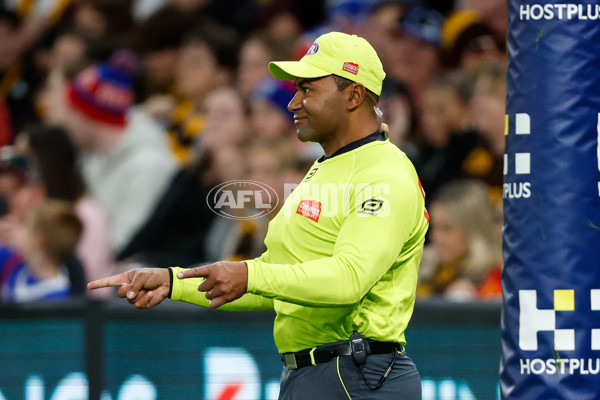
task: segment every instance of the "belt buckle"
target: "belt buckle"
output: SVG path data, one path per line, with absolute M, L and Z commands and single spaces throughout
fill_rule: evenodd
M 296 359 L 295 354 L 291 353 L 285 353 L 283 356 L 285 364 L 288 369 L 297 369 L 298 367 Z

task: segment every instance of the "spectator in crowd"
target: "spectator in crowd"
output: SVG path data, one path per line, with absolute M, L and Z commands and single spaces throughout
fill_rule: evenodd
M 334 29 L 364 36 L 375 46 L 387 73 L 379 102 L 391 141 L 406 152 L 417 168 L 430 202 L 441 186 L 458 178 L 470 178 L 485 182 L 497 207 L 501 211 L 504 135 L 506 4 L 504 0 L 459 0 L 446 4 L 414 1 L 314 0 L 276 2 L 196 0 L 58 0 L 38 1 L 14 0 L 0 6 L 0 145 L 28 143 L 31 123 L 44 122 L 65 127 L 78 150 L 87 190 L 76 189 L 75 209 L 85 228 L 75 253 L 90 275 L 91 246 L 82 244 L 94 242 L 103 259 L 114 256 L 119 263 L 136 262 L 154 266 L 189 265 L 204 261 L 242 257 L 261 245 L 261 227 L 224 221 L 209 210 L 204 197 L 217 184 L 233 180 L 255 179 L 260 181 L 295 183 L 322 154 L 320 146 L 301 142 L 291 133 L 292 127 L 285 84 L 268 84 L 268 60 L 299 59 L 322 31 Z M 10 157 L 0 165 L 0 213 L 14 214 L 11 199 L 24 188 L 26 193 L 39 184 L 39 201 L 47 200 L 52 183 L 31 178 L 32 162 L 26 169 Z M 108 219 L 101 223 L 81 212 L 81 205 L 95 202 Z M 142 65 L 125 56 L 116 62 L 110 57 L 118 47 L 138 52 Z M 291 157 L 279 171 L 272 169 L 288 145 L 296 148 L 297 157 Z M 46 151 L 29 142 L 26 157 L 33 159 Z M 109 230 L 111 239 L 90 239 L 89 233 Z M 58 144 L 43 144 L 51 152 Z M 143 85 L 135 84 L 143 72 Z M 6 227 L 13 217 L 0 221 Z M 99 91 L 88 90 L 97 83 Z
M 409 7 L 402 17 L 398 26 L 395 31 L 394 39 L 391 43 L 394 58 L 388 60 L 384 66 L 388 72 L 389 77 L 402 82 L 407 85 L 413 96 L 417 109 L 421 109 L 423 93 L 429 81 L 440 68 L 440 58 L 441 28 L 445 18 L 436 11 L 425 7 Z
M 40 110 L 37 101 L 39 89 L 43 89 L 45 81 L 53 69 L 57 69 L 64 70 L 73 65 L 82 64 L 87 60 L 87 54 L 90 44 L 88 39 L 78 31 L 65 26 L 58 26 L 51 29 L 46 30 L 40 38 L 28 52 L 37 72 L 40 85 L 34 89 L 36 102 L 35 106 L 35 110 L 38 115 L 43 114 L 43 110 Z
M 176 172 L 176 167 L 166 146 L 164 130 L 134 104 L 134 92 L 132 77 L 132 61 L 129 53 L 117 53 L 110 62 L 94 65 L 84 70 L 69 82 L 66 93 L 58 99 L 56 115 L 66 127 L 81 155 L 84 180 L 92 196 L 107 213 L 111 232 L 111 246 L 117 253 L 126 246 L 140 227 L 151 217 L 151 213 Z
M 244 97 L 248 97 L 258 84 L 266 79 L 270 78 L 268 71 L 268 64 L 270 60 L 277 59 L 289 59 L 291 51 L 289 44 L 265 34 L 257 34 L 244 41 L 241 47 L 239 55 L 239 65 L 237 71 L 237 86 Z
M 245 178 L 246 163 L 242 148 L 248 139 L 249 127 L 249 112 L 247 104 L 239 92 L 234 87 L 224 86 L 210 92 L 203 104 L 202 109 L 206 116 L 206 122 L 199 140 L 194 144 L 191 161 L 179 169 L 152 213 L 153 217 L 146 222 L 137 232 L 133 239 L 117 256 L 117 260 L 124 265 L 135 262 L 153 266 L 166 267 L 174 265 L 191 265 L 215 258 L 217 254 L 225 254 L 225 258 L 232 257 L 235 251 L 223 241 L 225 236 L 232 235 L 238 227 L 234 221 L 216 216 L 209 208 L 206 201 L 209 190 L 221 183 Z
M 17 137 L 15 144 L 16 152 L 25 160 L 29 160 L 29 169 L 31 177 L 10 200 L 11 214 L 18 221 L 24 221 L 28 213 L 47 199 L 64 201 L 73 205 L 76 214 L 84 228 L 74 254 L 82 264 L 86 281 L 112 272 L 112 256 L 107 216 L 98 203 L 87 194 L 78 166 L 76 151 L 66 132 L 58 127 L 40 126 L 22 131 Z M 111 297 L 112 291 L 108 290 L 93 295 L 97 298 Z
M 189 33 L 184 40 L 180 50 L 175 75 L 175 90 L 182 99 L 176 106 L 170 119 L 168 132 L 169 146 L 177 161 L 182 165 L 189 161 L 191 157 L 193 144 L 203 130 L 204 122 L 203 104 L 208 95 L 215 89 L 232 84 L 237 61 L 237 38 L 234 31 L 219 25 L 207 24 Z
M 479 66 L 483 64 L 503 61 L 506 56 L 505 39 L 498 36 L 489 25 L 488 26 L 474 10 L 462 10 L 452 13 L 446 20 L 442 29 L 442 46 L 443 60 L 446 67 L 453 68 L 459 68 L 468 72 L 475 72 Z
M 431 79 L 424 93 L 421 117 L 421 125 L 424 141 L 419 148 L 415 166 L 419 174 L 421 182 L 429 198 L 433 198 L 443 185 L 463 175 L 465 168 L 475 169 L 479 160 L 472 152 L 480 145 L 481 137 L 472 129 L 470 100 L 473 92 L 473 82 L 468 75 L 460 71 L 446 71 L 440 73 Z M 468 161 L 474 165 L 465 165 Z
M 300 2 L 292 1 L 282 1 L 258 2 L 257 6 L 252 15 L 255 30 L 275 39 L 280 40 L 291 46 L 299 40 L 303 32 L 313 27 L 321 22 L 324 16 L 324 10 L 323 3 L 319 0 L 305 0 Z M 311 44 L 302 49 L 302 56 Z
M 89 41 L 82 33 L 75 30 L 66 30 L 57 34 L 54 40 L 49 56 L 50 58 L 47 70 L 50 71 L 57 69 L 61 71 L 66 71 L 71 69 L 75 66 L 83 66 L 87 61 L 87 53 L 89 45 Z
M 443 187 L 429 208 L 431 217 L 431 240 L 424 253 L 417 290 L 417 296 L 422 299 L 432 296 L 441 296 L 455 300 L 500 299 L 501 295 L 500 275 L 502 262 L 501 243 L 501 227 L 497 211 L 488 196 L 488 191 L 484 183 L 474 180 L 452 182 Z
M 369 14 L 364 27 L 365 38 L 372 44 L 378 53 L 386 70 L 387 70 L 397 56 L 395 53 L 395 48 L 394 44 L 398 34 L 398 23 L 406 11 L 407 5 L 402 2 L 385 0 L 380 2 L 374 2 L 371 7 Z M 391 78 L 387 75 L 386 80 Z
M 235 222 L 224 218 L 215 218 L 216 214 L 209 209 L 206 198 L 211 189 L 221 183 L 244 178 L 246 166 L 244 161 L 246 157 L 241 150 L 248 139 L 249 129 L 249 112 L 247 103 L 236 88 L 225 85 L 212 90 L 206 97 L 200 109 L 205 117 L 202 133 L 190 149 L 190 160 L 178 170 L 153 212 L 152 217 L 139 229 L 129 245 L 119 252 L 116 259 L 123 265 L 136 262 L 151 266 L 164 267 L 175 265 L 190 265 L 212 259 L 222 246 L 229 248 L 222 243 L 223 237 L 218 234 L 228 235 L 236 226 Z
M 0 288 L 1 298 L 3 302 L 17 303 L 64 300 L 73 296 L 73 291 L 64 262 L 72 254 L 82 232 L 82 225 L 73 210 L 70 203 L 53 200 L 46 200 L 37 206 L 33 212 L 28 216 L 25 226 L 16 248 L 10 247 L 4 243 L 0 244 Z
M 127 246 L 117 254 L 116 261 L 121 265 L 136 263 L 149 266 L 164 267 L 175 265 L 188 266 L 205 261 L 207 257 L 205 249 L 205 244 L 207 240 L 207 232 L 216 216 L 208 207 L 206 200 L 211 187 L 204 182 L 204 172 L 207 163 L 203 156 L 196 158 L 185 166 L 180 168 L 163 193 L 157 205 L 144 225 L 140 227 Z
M 266 184 L 273 189 L 279 198 L 279 202 L 268 216 L 273 217 L 282 205 L 285 199 L 290 193 L 292 189 L 299 184 L 301 180 L 308 171 L 308 167 L 303 168 L 302 175 L 297 179 L 292 178 L 295 172 L 302 160 L 302 154 L 298 154 L 292 141 L 286 138 L 277 137 L 273 138 L 263 138 L 253 141 L 248 148 L 248 178 L 254 181 Z
M 350 32 L 354 34 L 361 34 L 368 19 L 371 13 L 371 9 L 374 2 L 370 0 L 338 0 L 334 1 L 326 1 L 326 7 L 327 20 L 331 28 L 346 32 Z
M 221 25 L 226 25 L 238 33 L 242 36 L 246 36 L 248 30 L 252 28 L 255 9 L 259 6 L 255 0 L 230 0 L 226 1 L 208 0 L 164 0 L 165 2 L 173 5 L 196 21 L 208 18 Z M 272 2 L 276 4 L 281 2 Z
M 386 78 L 384 81 L 382 91 L 380 98 L 379 107 L 383 114 L 382 119 L 388 127 L 388 135 L 391 142 L 404 151 L 414 164 L 417 155 L 418 147 L 421 141 L 418 124 L 419 122 L 415 106 L 409 90 L 404 84 L 391 78 Z
M 35 119 L 34 102 L 33 98 L 35 89 L 39 84 L 39 77 L 29 56 L 26 52 L 28 47 L 27 39 L 23 29 L 22 21 L 16 13 L 0 7 L 0 66 L 0 146 L 12 143 L 15 134 L 30 121 Z
M 43 53 L 38 56 L 45 58 L 44 62 L 46 73 L 44 84 L 37 90 L 35 103 L 38 118 L 47 125 L 60 125 L 63 120 L 62 113 L 66 110 L 61 105 L 70 80 L 92 63 L 88 57 L 89 41 L 81 34 L 75 31 L 69 30 L 57 33 L 54 42 L 48 50 L 37 50 Z
M 180 168 L 163 194 L 150 219 L 139 229 L 130 243 L 117 254 L 117 260 L 123 265 L 136 262 L 151 266 L 164 267 L 175 265 L 189 265 L 201 262 L 214 256 L 214 248 L 221 245 L 220 240 L 216 240 L 215 230 L 226 232 L 233 225 L 229 219 L 219 218 L 208 208 L 206 199 L 210 189 L 225 181 L 244 179 L 245 157 L 241 150 L 248 137 L 249 116 L 247 104 L 235 87 L 224 86 L 209 92 L 201 108 L 206 117 L 201 137 L 192 145 L 190 161 Z M 207 246 L 209 240 L 211 245 Z
M 505 145 L 505 124 L 506 82 L 507 66 L 505 62 L 487 64 L 480 68 L 476 76 L 475 88 L 471 102 L 474 125 L 483 138 L 483 145 L 466 162 L 465 176 L 482 180 L 489 185 L 491 198 L 496 203 L 498 208 L 502 208 L 503 163 L 503 157 Z
M 250 129 L 250 117 L 248 104 L 239 92 L 233 87 L 225 86 L 212 91 L 205 100 L 202 107 L 206 120 L 201 138 L 197 145 L 196 151 L 205 152 L 209 162 L 205 175 L 206 182 L 212 185 L 236 179 L 243 179 L 245 169 L 244 158 L 242 151 L 243 147 L 249 139 Z
M 255 135 L 262 137 L 295 137 L 295 128 L 293 124 L 293 114 L 288 111 L 287 106 L 294 95 L 295 89 L 291 82 L 276 80 L 272 78 L 267 78 L 257 84 L 251 93 L 251 115 L 252 129 Z
M 205 182 L 212 187 L 224 182 L 247 179 L 247 156 L 244 149 L 249 142 L 250 126 L 250 117 L 248 104 L 244 100 L 240 92 L 231 87 L 223 87 L 213 91 L 205 100 L 203 108 L 206 113 L 206 124 L 199 144 L 201 150 L 205 155 L 207 164 L 204 173 Z M 234 246 L 224 242 L 226 237 L 237 237 L 238 224 L 236 220 L 221 217 L 217 217 L 213 221 L 207 236 L 206 253 L 208 260 L 233 257 L 237 251 Z M 228 210 L 229 214 L 244 217 L 247 210 L 239 208 Z M 229 188 L 234 191 L 238 189 L 234 184 Z
M 177 64 L 179 48 L 186 33 L 191 27 L 191 21 L 186 15 L 173 5 L 165 5 L 151 15 L 137 26 L 132 33 L 133 48 L 142 58 L 147 71 L 146 83 L 148 95 L 158 95 L 151 101 L 155 103 L 165 95 L 174 96 L 175 65 Z M 162 107 L 156 116 L 166 118 Z
M 478 13 L 487 24 L 494 30 L 498 37 L 505 41 L 508 34 L 508 2 L 504 0 L 456 0 L 455 9 L 458 10 L 472 10 Z
M 251 94 L 250 102 L 251 112 L 251 119 L 253 138 L 284 138 L 294 145 L 297 151 L 303 158 L 312 159 L 320 157 L 323 153 L 321 147 L 317 144 L 310 142 L 302 142 L 296 139 L 295 127 L 293 123 L 293 114 L 288 111 L 288 105 L 295 93 L 295 89 L 291 82 L 275 80 L 271 77 L 260 82 L 254 89 Z
M 261 185 L 265 190 L 261 190 L 262 203 L 270 207 L 263 210 L 267 213 L 255 218 L 232 221 L 218 221 L 213 230 L 215 237 L 209 238 L 211 248 L 220 249 L 220 253 L 213 253 L 213 259 L 243 260 L 249 257 L 256 257 L 263 253 L 266 249 L 264 241 L 269 221 L 275 216 L 283 204 L 291 183 L 296 185 L 301 181 L 288 182 L 290 168 L 293 167 L 296 156 L 295 147 L 288 138 L 280 137 L 265 137 L 251 142 L 247 149 L 247 167 L 248 173 L 246 178 Z M 253 209 L 249 213 L 257 212 Z
M 0 217 L 4 217 L 9 211 L 9 201 L 19 190 L 23 186 L 26 181 L 26 175 L 24 166 L 18 164 L 14 157 L 14 148 L 11 146 L 0 147 Z
M 10 1 L 4 1 L 3 5 L 6 9 L 17 13 L 24 23 L 24 31 L 28 42 L 32 42 L 46 31 L 55 26 L 62 24 L 69 19 L 70 15 L 76 9 L 75 5 L 80 2 L 77 0 L 50 0 L 40 1 L 18 0 L 12 0 Z
M 322 7 L 325 14 L 325 19 L 316 25 L 309 28 L 300 36 L 296 42 L 293 55 L 294 59 L 298 60 L 304 56 L 307 52 L 316 38 L 330 31 L 336 31 L 363 36 L 373 2 L 366 0 L 338 0 L 336 1 L 327 1 L 323 2 Z
M 26 221 L 34 210 L 47 199 L 45 188 L 42 182 L 42 172 L 38 162 L 30 156 L 16 154 L 13 148 L 4 147 L 2 151 L 9 154 L 2 162 L 17 168 L 9 170 L 4 174 L 14 174 L 13 183 L 17 184 L 13 189 L 13 193 L 5 198 L 7 206 L 5 212 L 0 220 L 0 243 L 13 248 L 22 253 L 27 252 L 25 239 L 27 235 Z M 84 269 L 79 259 L 73 253 L 64 260 L 64 265 L 68 274 L 71 289 L 74 295 L 83 295 L 86 281 Z
M 117 45 L 124 45 L 129 34 L 133 21 L 131 0 L 84 0 L 75 8 L 74 15 L 74 26 L 92 40 L 99 41 L 104 40 L 113 42 Z

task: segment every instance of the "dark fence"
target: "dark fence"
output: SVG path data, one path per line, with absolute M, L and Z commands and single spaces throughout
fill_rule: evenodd
M 124 400 L 181 399 L 239 400 L 277 399 L 281 365 L 272 337 L 273 312 L 236 313 L 210 310 L 182 303 L 167 301 L 153 310 L 139 311 L 125 302 L 116 300 L 108 302 L 75 301 L 61 304 L 42 304 L 0 307 L 0 400 L 78 400 L 83 399 Z M 500 303 L 473 303 L 419 302 L 407 334 L 407 351 L 420 368 L 423 384 L 423 400 L 491 400 L 497 398 L 500 355 Z

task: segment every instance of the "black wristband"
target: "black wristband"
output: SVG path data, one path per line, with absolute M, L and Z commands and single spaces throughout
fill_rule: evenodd
M 168 268 L 169 274 L 170 284 L 169 289 L 168 298 L 171 299 L 173 284 L 173 271 L 171 267 Z

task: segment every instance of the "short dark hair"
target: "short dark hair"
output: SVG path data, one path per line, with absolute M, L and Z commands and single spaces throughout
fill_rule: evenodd
M 344 90 L 355 82 L 349 79 L 336 75 L 332 75 L 337 88 L 340 92 Z M 373 107 L 377 106 L 380 97 L 368 89 L 367 88 L 367 97 L 366 95 L 367 100 L 371 102 Z
M 3 1 L 1 6 L 0 4 L 0 23 L 3 23 L 9 26 L 12 31 L 16 30 L 22 25 L 22 20 L 16 12 L 8 9 L 4 5 Z
M 190 18 L 173 5 L 166 5 L 157 11 L 139 25 L 134 32 L 133 37 L 133 48 L 139 53 L 143 55 L 157 51 L 168 49 L 178 49 L 185 35 L 191 28 L 191 23 Z
M 233 70 L 237 67 L 238 60 L 237 58 L 239 47 L 239 39 L 237 33 L 231 28 L 212 22 L 207 22 L 200 27 L 187 33 L 182 42 L 182 46 L 201 43 L 207 46 L 209 50 L 215 58 L 219 66 Z

